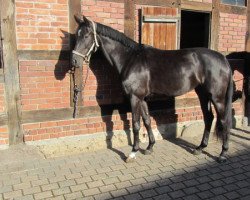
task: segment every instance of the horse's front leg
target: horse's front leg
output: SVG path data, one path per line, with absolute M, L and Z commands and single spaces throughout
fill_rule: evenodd
M 155 140 L 151 126 L 151 122 L 149 113 L 147 103 L 144 101 L 142 101 L 141 108 L 141 112 L 142 118 L 148 134 L 149 140 L 149 144 L 147 148 L 144 153 L 146 155 L 148 155 L 152 153 L 153 151 L 153 147 L 155 143 Z
M 141 106 L 141 100 L 137 97 L 134 95 L 132 95 L 130 100 L 131 100 L 132 118 L 133 129 L 134 141 L 132 151 L 129 155 L 127 159 L 126 158 L 126 162 L 133 162 L 136 158 L 136 154 L 139 149 L 139 138 L 140 124 Z

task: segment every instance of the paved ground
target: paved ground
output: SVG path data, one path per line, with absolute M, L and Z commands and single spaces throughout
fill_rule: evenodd
M 170 141 L 158 141 L 153 155 L 145 156 L 139 153 L 136 163 L 126 164 L 123 160 L 125 155 L 129 154 L 131 147 L 126 147 L 118 149 L 97 151 L 93 153 L 86 153 L 50 159 L 46 159 L 33 148 L 25 146 L 19 146 L 7 150 L 1 151 L 0 164 L 0 199 L 110 199 L 124 200 L 153 199 L 157 200 L 162 199 L 188 199 L 192 200 L 199 199 L 250 199 L 250 146 L 249 142 L 250 138 L 250 128 L 242 130 L 233 130 L 232 135 L 228 162 L 223 164 L 219 164 L 214 160 L 221 150 L 221 146 L 218 142 L 212 141 L 204 154 L 195 156 L 190 153 L 192 146 L 200 143 L 200 138 L 183 138 Z

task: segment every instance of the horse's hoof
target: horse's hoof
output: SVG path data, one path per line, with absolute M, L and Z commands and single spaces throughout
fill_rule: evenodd
M 227 160 L 228 159 L 224 156 L 219 156 L 217 160 L 219 164 L 220 163 L 225 163 Z
M 153 152 L 152 148 L 151 150 L 146 149 L 144 152 L 144 155 L 149 155 L 153 153 Z
M 193 151 L 193 155 L 200 155 L 202 152 L 202 150 L 200 149 L 194 149 Z
M 136 157 L 132 157 L 128 156 L 125 162 L 128 163 L 133 163 L 135 161 Z

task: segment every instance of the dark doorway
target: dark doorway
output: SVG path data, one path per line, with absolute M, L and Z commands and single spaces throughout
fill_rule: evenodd
M 210 33 L 210 15 L 209 13 L 197 12 L 181 10 L 181 32 L 180 49 L 185 48 L 200 47 L 204 47 L 208 48 L 209 47 Z

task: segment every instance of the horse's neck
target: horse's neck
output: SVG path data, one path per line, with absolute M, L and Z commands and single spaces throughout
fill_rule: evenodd
M 120 43 L 109 38 L 104 36 L 102 36 L 100 37 L 101 41 L 101 48 L 104 54 L 104 55 L 111 65 L 115 67 L 119 73 L 120 74 L 129 56 L 131 56 L 131 51 L 128 51 L 128 47 L 126 47 Z

